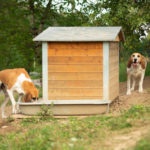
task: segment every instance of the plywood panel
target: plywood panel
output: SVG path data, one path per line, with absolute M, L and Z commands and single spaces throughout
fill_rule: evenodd
M 75 72 L 77 73 L 71 72 L 66 72 L 68 73 L 64 72 L 50 72 L 49 75 L 49 80 L 76 80 L 76 81 L 80 80 L 84 81 L 85 80 L 99 80 L 97 81 L 101 80 L 102 82 L 102 71 L 101 73 L 99 72 L 87 72 L 89 73 L 85 72 Z
M 56 97 L 57 96 L 87 96 L 85 97 L 90 96 L 102 96 L 102 92 L 101 92 L 102 90 L 98 88 L 86 89 L 85 88 L 79 89 L 69 88 L 71 89 L 62 89 L 64 88 L 57 89 L 53 89 L 49 88 L 49 97 L 52 96 Z
M 97 80 L 98 81 L 90 80 L 83 80 L 85 81 L 79 80 L 69 80 L 61 81 L 63 80 L 59 81 L 55 81 L 55 80 L 53 81 L 49 80 L 48 85 L 49 83 L 49 88 L 61 88 L 59 87 L 68 88 L 92 88 L 90 87 L 95 88 L 99 88 L 101 84 L 101 89 L 102 87 L 102 86 L 101 82 Z
M 49 42 L 48 46 L 49 44 L 49 49 L 57 48 L 62 49 L 71 49 L 69 48 L 74 49 L 79 49 L 79 47 L 85 49 L 93 49 L 91 48 L 98 49 L 102 49 L 102 42 L 90 42 L 92 43 L 88 42 Z
M 67 57 L 63 56 L 49 56 L 48 59 L 48 63 L 51 64 L 95 64 L 99 65 L 97 64 L 101 65 L 100 64 L 102 65 L 102 57 L 98 56 L 88 56 L 90 57 L 84 56 L 65 56 Z
M 48 47 L 48 56 L 102 56 L 102 54 L 100 50 L 102 50 L 102 43 L 50 43 Z
M 78 48 L 77 50 L 71 49 L 66 49 L 52 48 L 54 49 L 49 49 L 48 54 L 48 56 L 102 56 L 102 52 L 101 54 L 99 49 L 84 49 L 80 48 L 80 51 Z
M 102 70 L 102 66 L 100 65 L 48 65 L 48 69 L 49 73 L 52 72 L 101 72 Z
M 65 99 L 71 100 L 84 99 L 82 100 L 89 99 L 102 99 L 102 95 L 103 91 L 102 86 L 103 64 L 103 56 L 102 43 L 95 42 L 93 43 L 81 43 L 75 42 L 77 43 L 49 43 L 48 50 L 48 84 L 49 96 L 48 94 L 49 99 L 53 100 L 57 99 L 58 100 Z
M 49 95 L 49 100 L 97 100 L 102 99 L 102 96 L 53 96 Z
M 109 69 L 110 72 L 109 77 L 109 94 L 110 94 L 109 96 L 111 100 L 116 99 L 114 98 L 118 97 L 119 93 L 119 46 L 117 42 L 111 42 L 110 45 L 110 49 L 109 64 L 110 68 Z

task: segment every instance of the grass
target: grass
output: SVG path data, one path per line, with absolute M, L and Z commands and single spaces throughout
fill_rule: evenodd
M 139 141 L 138 142 L 135 147 L 134 150 L 146 150 L 150 149 L 150 133 L 144 137 Z
M 105 115 L 99 116 L 91 116 L 83 119 L 79 119 L 75 117 L 71 117 L 67 119 L 63 120 L 59 120 L 51 117 L 48 117 L 43 119 L 39 118 L 32 118 L 24 119 L 20 122 L 20 126 L 17 130 L 13 130 L 8 133 L 4 135 L 0 135 L 0 149 L 7 150 L 27 150 L 25 149 L 33 150 L 37 149 L 42 150 L 48 149 L 49 150 L 90 150 L 105 149 L 105 144 L 105 142 L 117 132 L 118 133 L 125 131 L 126 132 L 130 132 L 131 129 L 137 126 L 137 122 L 141 121 L 141 126 L 143 126 L 143 120 L 150 123 L 149 117 L 150 113 L 150 107 L 140 106 L 134 106 L 127 111 L 123 112 L 120 116 Z M 141 147 L 143 148 L 146 146 L 150 146 L 148 142 L 149 136 L 147 136 L 139 142 L 135 148 L 137 150 Z M 106 149 L 112 149 L 110 147 Z M 139 128 L 139 122 L 138 125 Z

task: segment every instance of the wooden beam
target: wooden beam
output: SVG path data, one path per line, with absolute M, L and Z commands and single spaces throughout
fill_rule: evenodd
M 46 42 L 43 42 L 42 45 L 42 81 L 43 79 L 42 83 L 43 93 L 42 91 L 43 95 L 43 99 L 48 99 L 48 56 L 47 58 L 48 54 L 48 46 Z

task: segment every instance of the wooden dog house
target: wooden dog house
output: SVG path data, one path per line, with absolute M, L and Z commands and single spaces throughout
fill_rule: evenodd
M 121 27 L 50 27 L 44 31 L 36 37 L 35 36 L 34 41 L 42 41 L 42 49 L 43 89 L 43 100 L 49 100 L 49 103 L 54 103 L 54 114 L 59 115 L 75 115 L 98 114 L 107 111 L 108 105 L 115 99 L 119 96 L 119 41 L 124 41 L 124 36 Z

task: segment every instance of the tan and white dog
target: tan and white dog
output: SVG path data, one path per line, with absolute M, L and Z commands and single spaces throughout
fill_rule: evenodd
M 25 69 L 23 68 L 18 68 L 14 69 L 8 69 L 0 71 L 0 89 L 3 90 L 3 91 L 5 95 L 5 99 L 1 106 L 2 112 L 2 118 L 6 118 L 5 113 L 5 107 L 9 100 L 10 98 L 12 105 L 12 113 L 16 114 L 18 109 L 17 104 L 14 97 L 13 92 L 17 92 L 19 95 L 18 101 L 19 103 L 22 99 L 23 96 L 23 102 L 30 102 L 38 99 L 38 91 L 36 87 L 34 85 L 29 75 Z
M 143 82 L 145 74 L 147 64 L 147 60 L 144 56 L 139 53 L 134 53 L 130 56 L 127 66 L 127 95 L 130 95 L 131 93 L 131 91 L 133 91 L 135 87 L 136 80 L 139 79 L 138 86 L 139 84 L 139 88 L 138 90 L 140 93 L 143 92 Z M 132 87 L 130 87 L 131 83 L 132 81 Z

